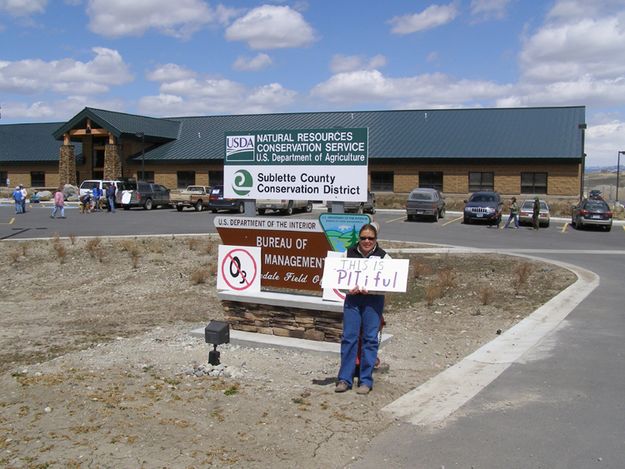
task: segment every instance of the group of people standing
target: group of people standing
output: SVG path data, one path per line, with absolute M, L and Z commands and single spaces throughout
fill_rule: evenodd
M 12 193 L 12 197 L 15 203 L 15 213 L 18 214 L 26 213 L 26 202 L 28 194 L 26 189 L 23 185 L 18 185 Z

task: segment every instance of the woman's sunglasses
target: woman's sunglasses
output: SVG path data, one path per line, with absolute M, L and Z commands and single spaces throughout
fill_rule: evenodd
M 375 241 L 376 238 L 374 237 L 360 236 L 360 240 L 363 241 L 367 240 L 371 241 Z

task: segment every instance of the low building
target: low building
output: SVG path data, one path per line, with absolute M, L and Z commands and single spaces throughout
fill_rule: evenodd
M 504 194 L 543 194 L 551 196 L 574 196 L 578 194 L 583 167 L 585 116 L 585 106 L 558 107 L 327 112 L 157 118 L 91 108 L 85 108 L 66 123 L 16 124 L 0 125 L 0 180 L 32 187 L 55 187 L 62 183 L 76 184 L 85 179 L 132 177 L 155 182 L 171 188 L 181 188 L 191 184 L 212 185 L 223 183 L 224 132 L 254 130 L 354 128 L 369 128 L 369 186 L 372 191 L 406 193 L 415 187 L 433 187 L 449 194 L 464 194 L 479 190 L 495 190 Z

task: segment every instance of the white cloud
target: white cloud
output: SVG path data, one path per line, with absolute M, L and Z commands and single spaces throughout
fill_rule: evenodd
M 233 69 L 241 71 L 255 71 L 260 70 L 269 66 L 272 64 L 272 60 L 266 53 L 260 53 L 253 57 L 244 57 L 242 56 L 237 58 L 233 65 Z
M 3 115 L 12 120 L 27 121 L 67 121 L 80 111 L 85 107 L 93 107 L 103 109 L 122 111 L 126 110 L 125 106 L 126 104 L 119 100 L 95 100 L 91 97 L 79 96 L 73 96 L 56 101 L 38 101 L 30 103 L 16 102 L 2 103 L 2 109 Z
M 625 31 L 616 17 L 606 17 L 595 19 L 587 19 L 566 24 L 546 25 L 526 41 L 520 58 L 524 79 L 534 81 L 550 81 L 556 78 L 566 80 L 574 79 L 582 75 L 589 75 L 599 79 L 616 78 L 625 74 Z
M 567 21 L 578 20 L 592 17 L 608 15 L 619 9 L 623 8 L 624 4 L 623 0 L 557 0 L 547 15 L 549 20 L 554 21 Z
M 47 4 L 47 0 L 0 0 L 0 11 L 4 11 L 11 15 L 16 17 L 27 16 L 38 13 L 43 13 Z
M 126 0 L 90 0 L 87 9 L 87 13 L 90 19 L 89 28 L 95 33 L 107 37 L 140 36 L 150 29 L 154 29 L 166 35 L 181 38 L 187 38 L 206 24 L 217 23 L 227 20 L 235 10 L 229 9 L 220 5 L 216 10 L 211 9 L 207 4 L 200 0 L 177 0 L 174 5 L 168 0 L 147 0 L 130 2 Z
M 6 61 L 0 62 L 0 91 L 22 94 L 34 94 L 47 91 L 52 91 L 64 94 L 87 94 L 102 93 L 108 91 L 111 86 L 125 84 L 133 79 L 121 56 L 117 51 L 100 47 L 94 47 L 95 58 L 88 62 L 82 62 L 71 59 L 64 59 L 47 62 L 39 59 L 28 59 L 12 62 Z
M 470 6 L 471 15 L 481 20 L 498 19 L 505 17 L 507 8 L 511 0 L 472 0 Z
M 358 103 L 382 103 L 389 104 L 394 107 L 413 108 L 475 106 L 482 100 L 492 100 L 505 95 L 509 91 L 509 87 L 486 81 L 455 80 L 444 74 L 427 74 L 404 78 L 393 78 L 385 76 L 377 70 L 340 73 L 333 76 L 328 80 L 315 86 L 311 92 L 312 96 L 324 99 L 332 103 L 351 104 Z
M 192 70 L 188 69 L 172 63 L 168 63 L 157 67 L 151 71 L 147 73 L 146 78 L 151 81 L 166 82 L 170 82 L 177 81 L 189 78 L 194 78 L 197 74 Z
M 311 44 L 315 39 L 314 29 L 309 25 L 301 14 L 287 6 L 264 5 L 252 10 L 242 17 L 237 19 L 226 29 L 226 38 L 231 41 L 246 41 L 251 49 L 269 49 L 302 47 Z
M 589 126 L 586 132 L 587 166 L 598 165 L 596 166 L 616 165 L 618 151 L 625 151 L 625 122 L 616 119 L 612 119 Z M 625 164 L 625 155 L 621 155 L 621 165 Z
M 392 24 L 391 32 L 397 34 L 410 34 L 416 32 L 434 28 L 451 22 L 458 14 L 458 10 L 454 3 L 446 5 L 431 5 L 421 12 L 414 14 L 394 17 L 388 22 Z
M 379 54 L 369 58 L 359 55 L 346 56 L 341 54 L 337 54 L 332 57 L 332 59 L 330 67 L 333 73 L 349 72 L 359 70 L 369 70 L 381 68 L 386 65 L 386 57 Z
M 139 102 L 139 107 L 142 112 L 149 115 L 169 116 L 173 115 L 262 113 L 282 111 L 293 102 L 298 93 L 287 89 L 276 83 L 249 88 L 239 83 L 221 78 L 206 78 L 202 79 L 190 78 L 173 82 L 162 82 L 159 95 L 142 97 Z

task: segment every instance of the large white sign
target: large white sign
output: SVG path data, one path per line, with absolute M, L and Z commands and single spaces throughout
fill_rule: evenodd
M 368 159 L 368 128 L 341 128 L 335 129 L 290 130 L 236 132 L 226 133 L 224 168 L 224 195 L 229 198 L 344 201 L 361 202 L 367 200 Z
M 406 292 L 409 264 L 408 259 L 354 258 L 343 258 L 327 257 L 324 263 L 322 285 L 324 289 L 329 288 L 349 290 L 357 286 L 372 291 Z

